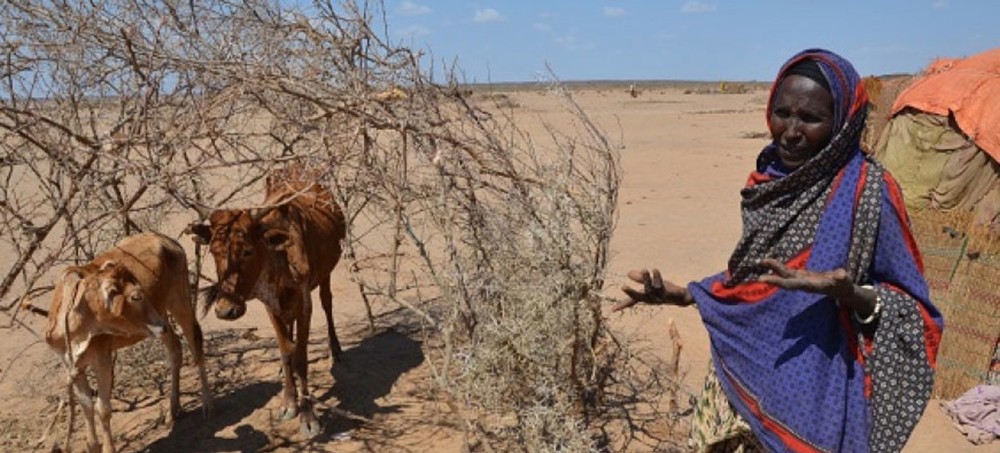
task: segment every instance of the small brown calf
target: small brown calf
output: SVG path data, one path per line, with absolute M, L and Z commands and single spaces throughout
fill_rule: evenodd
M 171 371 L 170 416 L 172 421 L 180 412 L 179 384 L 182 355 L 181 343 L 167 320 L 168 313 L 181 328 L 190 348 L 201 379 L 201 403 L 205 415 L 210 410 L 212 398 L 206 375 L 203 352 L 203 336 L 191 303 L 185 253 L 176 241 L 156 233 L 144 233 L 127 238 L 86 265 L 68 267 L 57 281 L 46 332 L 46 342 L 62 357 L 70 372 L 69 389 L 69 428 L 67 432 L 65 449 L 69 451 L 74 413 L 74 399 L 79 400 L 87 422 L 88 451 L 114 452 L 111 430 L 111 390 L 113 379 L 113 352 L 141 341 L 151 336 L 158 336 L 167 348 Z M 97 392 L 96 404 L 86 373 L 90 367 L 96 376 Z M 99 443 L 94 421 L 95 409 L 101 425 Z

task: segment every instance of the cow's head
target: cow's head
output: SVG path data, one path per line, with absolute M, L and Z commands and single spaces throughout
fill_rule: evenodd
M 287 247 L 289 236 L 285 229 L 268 226 L 279 216 L 281 210 L 272 208 L 263 210 L 215 210 L 209 215 L 207 224 L 192 225 L 189 229 L 196 243 L 207 245 L 214 259 L 217 273 L 217 283 L 206 290 L 206 309 L 212 305 L 218 318 L 232 320 L 240 318 L 246 312 L 246 301 L 253 297 L 254 289 L 262 275 L 265 266 Z

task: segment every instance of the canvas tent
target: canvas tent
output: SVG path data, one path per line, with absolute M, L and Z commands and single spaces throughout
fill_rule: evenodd
M 1000 352 L 997 347 L 1000 334 L 1000 162 L 1000 48 L 965 58 L 941 59 L 934 62 L 896 97 L 890 110 L 891 116 L 872 151 L 899 182 L 911 215 L 914 232 L 921 249 L 932 298 L 945 317 L 945 329 L 939 354 L 935 394 L 943 398 L 953 398 L 980 383 L 1000 383 Z
M 962 59 L 940 59 L 931 64 L 922 76 L 915 79 L 896 99 L 891 108 L 892 117 L 875 148 L 875 153 L 901 184 L 909 208 L 921 209 L 928 207 L 946 212 L 956 210 L 973 212 L 976 222 L 1000 230 L 1000 102 L 1000 48 Z

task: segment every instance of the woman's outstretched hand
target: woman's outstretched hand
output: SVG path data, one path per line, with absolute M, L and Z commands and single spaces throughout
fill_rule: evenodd
M 853 280 L 847 271 L 841 268 L 825 272 L 816 272 L 790 268 L 775 259 L 768 258 L 761 261 L 761 267 L 771 272 L 760 275 L 759 281 L 777 286 L 786 289 L 790 289 L 822 294 L 837 298 L 851 294 L 854 286 Z
M 762 267 L 772 272 L 760 275 L 759 281 L 777 286 L 786 289 L 798 290 L 826 295 L 835 298 L 856 311 L 863 314 L 871 313 L 874 307 L 876 295 L 872 289 L 865 289 L 855 285 L 852 277 L 845 269 L 839 268 L 832 271 L 818 272 L 790 268 L 775 259 L 767 258 L 760 263 Z
M 632 306 L 640 302 L 650 304 L 669 304 L 682 306 L 691 305 L 694 301 L 688 289 L 664 280 L 657 269 L 648 270 L 630 270 L 627 275 L 630 280 L 642 284 L 642 290 L 623 285 L 622 290 L 630 299 L 618 302 L 612 309 L 613 313 Z

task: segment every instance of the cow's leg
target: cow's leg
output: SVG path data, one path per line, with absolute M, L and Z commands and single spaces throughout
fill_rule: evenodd
M 167 351 L 167 357 L 170 369 L 171 382 L 170 384 L 169 407 L 169 418 L 168 422 L 171 423 L 177 418 L 180 413 L 179 391 L 180 369 L 183 360 L 182 349 L 179 339 L 169 324 L 164 327 L 160 337 Z
M 202 411 L 203 415 L 207 417 L 211 412 L 213 403 L 213 398 L 211 388 L 208 381 L 204 355 L 204 341 L 203 332 L 195 317 L 193 310 L 178 310 L 180 313 L 175 312 L 171 313 L 176 323 L 180 326 L 189 346 L 192 356 L 193 361 L 198 370 L 201 387 L 201 395 Z M 186 302 L 185 302 L 186 307 L 191 307 Z
M 279 416 L 281 420 L 289 420 L 297 415 L 296 392 L 292 368 L 293 364 L 293 355 L 296 344 L 289 339 L 289 330 L 286 323 L 281 319 L 280 314 L 271 309 L 267 311 L 276 334 L 281 360 L 281 368 L 283 381 L 282 406 Z
M 97 354 L 96 361 L 94 368 L 97 386 L 97 394 L 98 398 L 95 407 L 97 416 L 99 417 L 101 428 L 100 433 L 103 453 L 114 453 L 114 448 L 111 430 L 111 416 L 112 412 L 111 403 L 111 394 L 113 382 L 113 362 L 111 352 L 108 348 Z
M 81 407 L 87 430 L 87 452 L 96 453 L 100 448 L 96 432 L 94 418 L 94 409 L 93 390 L 88 383 L 85 370 L 80 370 L 73 379 L 76 399 Z
M 303 434 L 309 438 L 319 434 L 320 427 L 312 406 L 312 401 L 308 386 L 308 345 L 312 306 L 310 294 L 308 288 L 303 288 L 301 292 L 301 307 L 296 320 L 296 336 L 294 365 L 299 387 L 299 405 L 300 428 Z
M 328 335 L 328 340 L 331 353 L 333 359 L 338 359 L 342 352 L 340 344 L 336 334 L 335 326 L 332 313 L 332 294 L 330 286 L 329 277 L 321 282 L 319 286 L 321 303 L 325 313 Z

